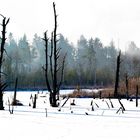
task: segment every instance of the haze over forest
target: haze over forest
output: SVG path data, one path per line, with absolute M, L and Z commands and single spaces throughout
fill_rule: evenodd
M 61 49 L 60 57 L 60 61 L 62 61 L 61 59 L 67 52 L 66 63 L 65 61 L 64 80 L 63 87 L 66 86 L 84 85 L 87 86 L 108 86 L 113 85 L 115 77 L 116 63 L 116 59 L 118 54 L 118 50 L 116 49 L 113 41 L 111 41 L 109 45 L 105 46 L 99 38 L 85 38 L 82 34 L 77 41 L 77 47 L 74 47 L 72 43 L 70 43 L 61 33 L 58 38 L 59 40 L 57 44 Z M 8 73 L 7 80 L 9 87 L 13 87 L 14 83 L 14 80 L 18 75 L 19 79 L 19 88 L 45 88 L 45 78 L 44 73 L 42 68 L 45 64 L 45 51 L 44 42 L 41 37 L 36 34 L 34 36 L 32 43 L 29 43 L 26 34 L 16 42 L 11 32 L 7 40 L 6 51 L 4 65 L 3 65 L 5 73 Z M 140 55 L 139 57 L 140 50 L 134 42 L 131 42 L 128 48 L 124 54 L 123 52 L 121 59 L 123 60 L 121 64 L 121 79 L 124 79 L 125 73 L 129 73 L 129 77 L 135 77 L 140 75 L 139 71 L 140 65 Z
M 63 83 L 62 87 L 69 87 L 78 85 L 85 86 L 112 86 L 115 80 L 116 60 L 119 49 L 124 50 L 121 57 L 122 61 L 121 66 L 120 79 L 123 80 L 125 74 L 128 73 L 130 77 L 138 77 L 140 74 L 139 70 L 140 66 L 140 51 L 139 47 L 140 45 L 139 38 L 140 30 L 139 26 L 140 20 L 139 14 L 138 0 L 132 1 L 133 0 L 116 1 L 106 0 L 108 1 L 98 0 L 76 1 L 72 0 L 67 2 L 63 0 L 61 1 L 56 0 L 58 19 L 58 34 L 57 39 L 59 40 L 57 44 L 61 49 L 61 58 L 67 53 L 63 79 Z M 10 23 L 7 29 L 7 36 L 5 60 L 3 65 L 3 69 L 8 75 L 6 78 L 7 83 L 9 84 L 9 88 L 13 88 L 14 84 L 14 79 L 18 76 L 19 80 L 18 84 L 19 88 L 46 88 L 44 73 L 42 68 L 45 64 L 45 53 L 44 48 L 43 33 L 48 29 L 48 36 L 51 37 L 50 35 L 54 25 L 53 20 L 52 0 L 43 1 L 33 0 L 25 1 L 20 1 L 15 0 L 11 1 L 6 0 L 1 3 L 3 7 L 1 12 L 10 18 Z

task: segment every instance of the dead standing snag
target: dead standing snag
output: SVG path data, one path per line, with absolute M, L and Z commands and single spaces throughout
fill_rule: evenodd
M 0 44 L 0 110 L 4 110 L 3 101 L 3 93 L 5 89 L 7 86 L 7 85 L 4 81 L 3 83 L 3 78 L 2 78 L 4 74 L 4 72 L 2 70 L 2 65 L 4 60 L 3 56 L 4 57 L 5 48 L 6 36 L 6 29 L 7 25 L 9 22 L 10 18 L 7 19 L 7 18 L 0 14 L 0 15 L 2 18 L 2 23 L 1 24 L 2 28 L 0 40 L 1 41 Z
M 60 59 L 60 55 L 61 47 L 60 49 L 57 45 L 58 40 L 57 39 L 57 18 L 55 6 L 55 4 L 53 1 L 54 18 L 54 30 L 51 35 L 51 44 L 50 53 L 49 55 L 48 42 L 49 40 L 47 36 L 47 32 L 44 33 L 44 37 L 43 39 L 45 42 L 45 50 L 46 60 L 46 64 L 43 68 L 45 72 L 46 83 L 48 90 L 50 94 L 50 103 L 52 107 L 58 107 L 57 102 L 59 94 L 59 91 L 62 84 L 63 79 L 64 67 L 66 56 L 65 54 L 64 56 L 60 67 L 59 65 Z M 51 78 L 49 80 L 49 73 Z

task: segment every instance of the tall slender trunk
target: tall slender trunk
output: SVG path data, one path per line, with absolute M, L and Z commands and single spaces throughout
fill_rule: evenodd
M 18 78 L 16 78 L 15 85 L 14 96 L 13 100 L 12 105 L 17 105 L 17 99 L 16 101 L 17 92 L 17 88 Z
M 136 107 L 138 107 L 138 84 L 136 87 Z
M 5 89 L 7 86 L 7 84 L 3 82 L 2 77 L 2 76 L 4 73 L 2 70 L 3 59 L 3 55 L 5 50 L 4 46 L 5 48 L 6 34 L 6 27 L 9 22 L 10 19 L 9 18 L 7 19 L 2 15 L 1 14 L 0 16 L 2 16 L 3 20 L 2 21 L 1 27 L 2 25 L 1 37 L 0 52 L 0 110 L 4 110 L 3 101 L 3 93 Z
M 128 84 L 128 76 L 126 72 L 125 79 L 126 91 L 126 97 L 128 101 L 129 97 L 129 93 L 128 90 L 129 89 Z
M 61 48 L 57 47 L 57 41 L 58 43 L 57 36 L 57 18 L 55 6 L 55 3 L 53 3 L 54 17 L 54 31 L 52 32 L 51 39 L 51 47 L 50 54 L 49 56 L 48 47 L 48 39 L 45 31 L 44 35 L 44 39 L 43 40 L 45 41 L 45 45 L 46 51 L 45 49 L 46 61 L 46 65 L 44 69 L 45 71 L 45 75 L 47 87 L 50 94 L 50 103 L 52 107 L 56 107 L 58 106 L 57 103 L 57 99 L 58 99 L 57 97 L 59 94 L 60 87 L 62 83 L 63 77 L 64 66 L 65 60 L 65 56 L 64 56 L 62 64 L 63 65 L 59 67 L 58 64 L 59 59 L 60 55 L 60 52 Z M 50 59 L 49 58 L 50 62 L 51 63 L 48 63 L 48 56 Z M 49 75 L 50 73 L 51 79 L 48 79 Z M 51 66 L 49 68 L 48 64 L 49 65 Z M 60 79 L 58 78 L 60 75 Z
M 120 59 L 121 55 L 121 51 L 120 50 L 118 57 L 117 58 L 117 62 L 116 75 L 115 85 L 114 96 L 116 98 L 118 98 L 118 94 L 119 80 L 120 66 L 121 60 Z

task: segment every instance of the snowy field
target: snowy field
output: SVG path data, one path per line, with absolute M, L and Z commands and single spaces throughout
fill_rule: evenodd
M 10 101 L 13 97 L 13 92 L 6 92 L 4 95 L 4 102 L 5 110 L 0 112 L 0 137 L 6 140 L 90 140 L 125 140 L 123 139 L 132 140 L 140 140 L 140 107 L 135 108 L 135 100 L 132 101 L 122 100 L 121 101 L 126 109 L 123 114 L 122 112 L 116 113 L 120 106 L 118 100 L 113 99 L 111 100 L 115 108 L 111 108 L 110 100 L 106 99 L 95 99 L 83 98 L 75 99 L 75 106 L 70 105 L 71 102 L 73 102 L 73 99 L 69 99 L 66 104 L 62 107 L 60 112 L 60 107 L 54 108 L 50 107 L 48 99 L 48 95 L 44 92 L 43 94 L 38 94 L 37 104 L 37 108 L 33 110 L 32 106 L 29 106 L 29 103 L 31 103 L 30 96 L 38 92 L 17 92 L 17 99 L 21 101 L 25 106 L 18 106 L 14 107 L 14 113 L 10 115 L 8 108 L 8 98 Z M 91 110 L 91 102 L 93 102 L 94 111 Z M 60 106 L 64 103 L 66 99 L 60 101 Z M 63 94 L 70 92 L 68 91 L 64 91 Z M 46 115 L 46 108 L 47 110 L 47 118 Z

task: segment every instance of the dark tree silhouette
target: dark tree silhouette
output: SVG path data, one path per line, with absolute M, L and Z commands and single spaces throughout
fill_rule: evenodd
M 50 56 L 49 53 L 48 44 L 49 40 L 47 36 L 47 32 L 44 33 L 44 39 L 43 39 L 45 42 L 45 49 L 46 63 L 45 67 L 42 68 L 46 71 L 45 72 L 46 84 L 49 92 L 50 94 L 50 103 L 52 107 L 57 107 L 57 98 L 59 94 L 60 87 L 62 83 L 64 70 L 64 67 L 66 55 L 65 54 L 62 60 L 61 65 L 60 67 L 60 52 L 61 48 L 57 46 L 57 41 L 58 43 L 57 36 L 57 18 L 55 6 L 55 4 L 53 1 L 54 18 L 54 31 L 52 32 L 51 39 L 51 43 Z M 48 79 L 49 75 L 49 73 L 50 71 L 51 79 Z
M 36 104 L 37 96 L 35 93 L 33 103 L 33 108 L 36 108 Z
M 120 67 L 121 59 L 120 60 L 121 55 L 121 51 L 120 51 L 118 56 L 117 59 L 117 63 L 116 74 L 115 87 L 114 92 L 114 96 L 115 98 L 118 97 L 118 92 L 119 82 L 119 78 L 120 74 L 119 76 L 120 71 Z
M 128 74 L 126 72 L 125 79 L 126 91 L 126 95 L 127 101 L 129 99 L 129 95 L 128 88 L 129 90 L 128 79 Z
M 6 75 L 5 74 L 2 69 L 2 65 L 4 60 L 3 56 L 4 57 L 5 48 L 6 34 L 6 29 L 7 25 L 9 22 L 10 18 L 7 19 L 7 18 L 0 14 L 0 15 L 3 19 L 2 20 L 2 24 L 1 22 L 2 29 L 1 34 L 2 32 L 0 39 L 0 110 L 4 110 L 3 101 L 3 92 L 7 86 L 8 85 L 4 82 L 2 77 L 4 76 L 2 75 Z
M 136 87 L 136 107 L 138 107 L 138 84 Z
M 17 90 L 18 78 L 16 78 L 15 83 L 14 98 L 13 99 L 12 105 L 17 105 L 17 101 L 16 98 L 17 94 Z
M 119 76 L 120 72 L 121 56 L 121 51 L 119 51 L 119 54 L 117 58 L 117 62 L 116 75 L 115 85 L 114 96 L 116 98 L 118 98 L 118 100 L 121 106 L 120 109 L 123 111 L 121 112 L 125 111 L 125 108 L 122 102 L 121 103 L 121 99 L 120 99 L 118 94 L 119 80 L 119 79 L 120 74 Z M 118 109 L 118 111 L 119 111 L 119 110 Z

